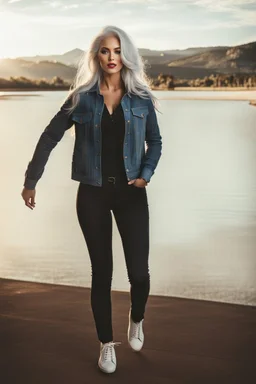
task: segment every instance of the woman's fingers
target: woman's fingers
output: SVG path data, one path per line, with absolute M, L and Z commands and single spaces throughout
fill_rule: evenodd
M 31 203 L 34 207 L 36 203 L 35 202 L 35 198 L 33 195 L 31 198 Z
M 130 180 L 128 183 L 128 184 L 132 184 L 138 179 L 132 179 L 134 180 Z
M 26 206 L 32 209 L 34 208 L 36 203 L 35 202 L 35 190 L 28 190 L 25 188 L 24 188 L 21 194 Z
M 25 200 L 25 205 L 29 207 L 31 209 L 33 209 L 33 207 L 29 200 L 31 200 L 29 199 L 27 200 Z

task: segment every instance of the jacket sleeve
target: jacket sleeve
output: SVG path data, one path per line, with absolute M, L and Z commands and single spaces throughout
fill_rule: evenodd
M 57 114 L 53 117 L 48 125 L 42 133 L 38 141 L 33 154 L 32 158 L 29 162 L 25 174 L 24 187 L 28 189 L 34 189 L 38 181 L 41 177 L 44 171 L 45 166 L 52 150 L 62 138 L 66 130 L 70 128 L 73 124 L 70 112 L 69 114 L 66 108 L 71 105 L 71 96 L 64 102 Z
M 160 133 L 159 127 L 155 110 L 152 100 L 150 98 L 149 103 L 149 112 L 147 116 L 146 125 L 146 134 L 145 138 L 147 146 L 147 149 L 145 155 L 142 160 L 141 172 L 139 177 L 145 179 L 148 183 L 155 171 L 157 165 L 162 154 L 162 137 Z

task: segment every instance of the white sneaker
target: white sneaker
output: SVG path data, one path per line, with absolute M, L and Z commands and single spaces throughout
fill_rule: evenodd
M 129 316 L 129 323 L 127 337 L 128 335 L 128 340 L 129 344 L 133 350 L 138 351 L 140 351 L 142 347 L 144 342 L 143 323 L 144 319 L 137 323 L 133 322 L 132 318 L 131 317 L 131 309 L 130 307 Z
M 115 351 L 114 346 L 117 345 L 117 346 L 121 344 L 121 342 L 115 342 L 111 341 L 113 342 L 103 343 L 100 342 L 100 356 L 98 361 L 98 365 L 101 370 L 106 373 L 113 373 L 116 369 L 117 364 Z

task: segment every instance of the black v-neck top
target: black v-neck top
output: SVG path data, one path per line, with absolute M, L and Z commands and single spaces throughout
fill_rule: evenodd
M 117 182 L 128 182 L 125 170 L 124 164 L 123 153 L 123 149 L 125 130 L 125 121 L 122 107 L 120 103 L 116 108 L 110 116 L 110 114 L 105 103 L 101 122 L 102 140 L 102 156 L 101 160 L 102 174 L 103 184 L 107 183 L 107 179 L 109 176 L 113 176 L 117 178 Z

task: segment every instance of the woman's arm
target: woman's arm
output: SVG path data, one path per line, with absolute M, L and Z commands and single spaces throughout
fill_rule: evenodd
M 32 190 L 35 189 L 36 184 L 41 177 L 44 171 L 45 166 L 52 150 L 62 138 L 66 130 L 70 128 L 73 124 L 71 117 L 66 108 L 71 105 L 71 97 L 69 97 L 64 103 L 56 115 L 52 119 L 41 135 L 35 148 L 34 153 L 31 160 L 28 165 L 25 174 L 24 188 Z
M 150 182 L 151 177 L 154 173 L 156 167 L 162 154 L 162 140 L 155 110 L 152 100 L 150 99 L 148 104 L 149 110 L 149 114 L 147 115 L 146 128 L 146 135 L 145 140 L 146 138 L 147 149 L 145 155 L 142 160 L 141 172 L 139 178 L 143 178 L 146 182 Z

